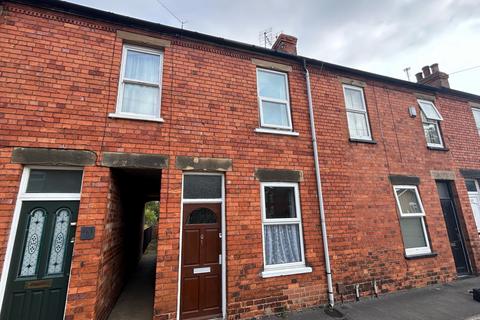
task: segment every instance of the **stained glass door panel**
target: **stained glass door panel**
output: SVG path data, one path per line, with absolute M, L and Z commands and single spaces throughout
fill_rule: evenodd
M 73 241 L 78 210 L 78 201 L 23 201 L 16 236 L 2 310 L 1 319 L 63 319 L 63 315 L 73 246 Z

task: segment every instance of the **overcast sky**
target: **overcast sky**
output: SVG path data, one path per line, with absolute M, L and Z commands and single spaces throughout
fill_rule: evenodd
M 186 21 L 186 29 L 257 45 L 259 44 L 259 32 L 271 27 L 274 33 L 282 32 L 298 37 L 298 54 L 325 61 L 406 80 L 405 68 L 410 66 L 410 77 L 413 82 L 422 66 L 438 63 L 442 72 L 451 73 L 480 65 L 480 4 L 478 0 L 285 0 L 245 0 L 239 1 L 217 0 L 189 1 L 185 0 L 68 0 L 76 3 L 180 28 L 180 23 L 160 5 L 160 1 L 182 20 Z M 451 88 L 480 95 L 480 67 L 472 70 L 450 75 Z

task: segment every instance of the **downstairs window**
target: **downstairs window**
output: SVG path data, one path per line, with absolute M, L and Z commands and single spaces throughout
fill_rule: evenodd
M 425 212 L 416 186 L 394 186 L 394 191 L 400 215 L 400 222 L 402 235 L 405 248 L 405 254 L 408 256 L 426 254 L 431 253 L 430 245 L 425 223 Z
M 261 189 L 262 195 L 262 218 L 264 250 L 264 259 L 265 271 L 272 270 L 289 270 L 293 272 L 286 272 L 272 273 L 272 275 L 281 275 L 295 273 L 309 272 L 311 269 L 305 267 L 305 263 L 302 228 L 299 198 L 298 187 L 298 183 L 262 183 Z M 264 272 L 264 276 L 269 274 Z

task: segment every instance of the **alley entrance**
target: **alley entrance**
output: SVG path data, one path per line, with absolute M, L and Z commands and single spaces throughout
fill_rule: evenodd
M 149 244 L 144 254 L 140 260 L 135 271 L 133 273 L 129 278 L 109 317 L 108 320 L 151 320 L 153 317 L 153 311 L 155 279 L 156 253 L 156 240 L 152 240 Z
M 161 171 L 124 169 L 112 169 L 110 197 L 110 210 L 106 225 L 108 235 L 104 244 L 108 250 L 104 250 L 104 257 L 109 265 L 103 268 L 115 273 L 110 278 L 110 289 L 105 289 L 106 295 L 110 296 L 110 314 L 108 319 L 113 320 L 134 319 L 139 320 L 151 320 L 153 316 L 153 310 L 155 286 L 156 252 L 156 239 L 159 210 Z

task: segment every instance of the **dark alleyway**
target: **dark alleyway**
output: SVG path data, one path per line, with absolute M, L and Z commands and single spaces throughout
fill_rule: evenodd
M 142 257 L 134 273 L 132 274 L 127 283 L 108 319 L 111 320 L 151 320 L 153 316 L 154 286 L 155 286 L 155 272 L 156 250 L 155 252 L 156 241 L 152 241 L 149 245 L 145 253 Z

